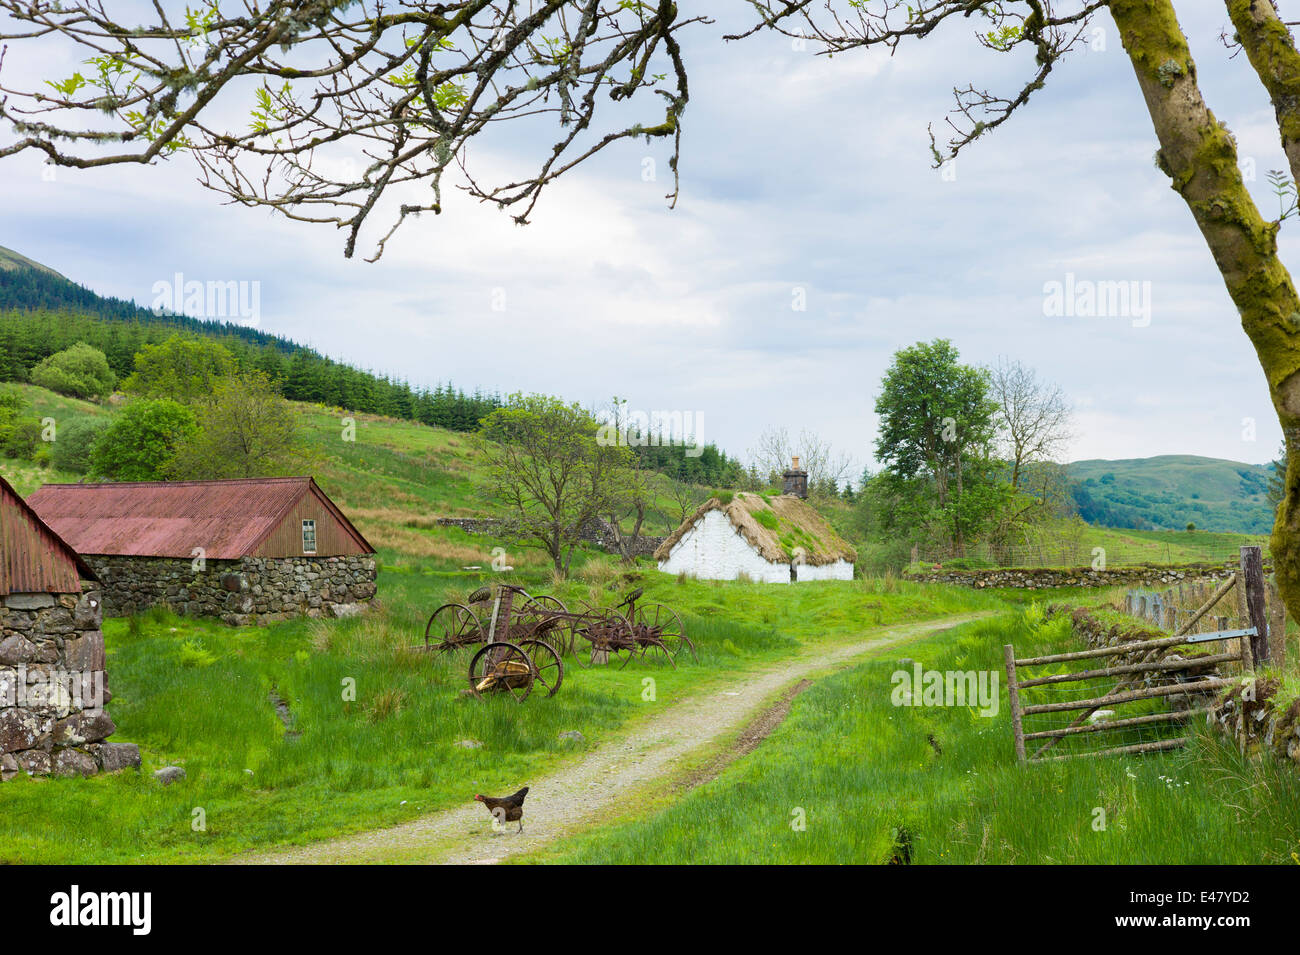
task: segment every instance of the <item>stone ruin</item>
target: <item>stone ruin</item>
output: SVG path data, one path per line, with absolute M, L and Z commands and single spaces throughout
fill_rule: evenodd
M 107 742 L 116 727 L 104 707 L 111 699 L 106 674 L 101 602 L 92 584 L 80 594 L 18 593 L 0 595 L 0 780 L 10 780 L 22 772 L 32 776 L 85 776 L 141 766 L 140 752 L 135 744 Z

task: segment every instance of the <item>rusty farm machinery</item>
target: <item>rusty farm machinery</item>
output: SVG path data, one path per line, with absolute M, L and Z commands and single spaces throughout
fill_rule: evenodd
M 448 653 L 477 648 L 471 657 L 468 673 L 469 690 L 476 696 L 505 692 L 521 703 L 536 687 L 553 697 L 563 682 L 565 656 L 571 656 L 580 668 L 617 661 L 621 669 L 634 659 L 676 666 L 677 655 L 686 650 L 698 661 L 695 647 L 686 635 L 680 614 L 666 605 L 641 601 L 642 591 L 637 588 L 615 607 L 596 607 L 583 603 L 570 610 L 559 598 L 548 595 L 533 596 L 519 586 L 500 584 L 478 588 L 465 603 L 448 603 L 436 609 L 427 624 L 422 648 L 431 653 Z

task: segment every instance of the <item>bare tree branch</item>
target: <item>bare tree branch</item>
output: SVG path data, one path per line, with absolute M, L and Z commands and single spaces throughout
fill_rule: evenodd
M 516 223 L 526 223 L 545 185 L 607 146 L 626 138 L 665 139 L 673 144 L 671 202 L 676 202 L 681 119 L 688 100 L 687 75 L 674 32 L 703 17 L 682 20 L 672 0 L 460 0 L 448 3 L 333 0 L 203 0 L 175 23 L 158 3 L 152 23 L 123 23 L 112 19 L 102 1 L 0 0 L 0 116 L 13 130 L 11 142 L 0 141 L 0 158 L 34 150 L 56 165 L 83 169 L 155 161 L 188 152 L 198 162 L 200 183 L 241 205 L 269 208 L 294 220 L 334 225 L 346 234 L 345 255 L 353 256 L 362 228 L 387 201 L 391 224 L 375 243 L 374 260 L 408 216 L 442 211 L 442 175 L 453 166 L 467 194 L 513 212 Z M 466 151 L 470 139 L 513 119 L 531 128 L 550 116 L 561 132 L 533 172 L 489 182 L 471 170 Z M 61 51 L 84 57 L 85 69 L 31 87 L 10 86 L 4 63 L 12 51 Z M 592 127 L 601 101 L 619 112 L 619 122 L 603 133 Z M 632 102 L 652 109 L 654 120 L 622 125 Z
M 824 0 L 815 11 L 812 0 L 748 0 L 760 19 L 746 32 L 725 37 L 731 41 L 750 36 L 764 28 L 820 45 L 819 54 L 830 56 L 860 49 L 884 48 L 892 55 L 904 40 L 925 38 L 948 21 L 962 22 L 976 17 L 983 28 L 974 33 L 979 43 L 992 51 L 1009 54 L 1026 44 L 1034 50 L 1034 74 L 1014 94 L 1000 95 L 974 85 L 954 89 L 955 108 L 945 120 L 952 133 L 941 150 L 931 127 L 931 148 L 936 168 L 957 155 L 964 147 L 1004 122 L 1040 89 L 1059 60 L 1080 42 L 1093 13 L 1106 6 L 1107 0 L 1077 0 L 1066 13 L 1050 0 L 889 0 L 871 4 L 848 0 L 845 12 L 835 0 Z

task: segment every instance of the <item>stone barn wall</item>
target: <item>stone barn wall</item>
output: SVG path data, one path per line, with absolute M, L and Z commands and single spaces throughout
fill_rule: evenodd
M 85 555 L 85 559 L 101 582 L 105 613 L 111 616 L 129 615 L 159 604 L 185 616 L 215 616 L 232 625 L 264 625 L 298 616 L 319 617 L 344 617 L 359 613 L 375 594 L 377 564 L 374 556 L 264 558 L 247 557 L 236 560 L 207 560 L 199 563 L 188 558 L 164 558 Z
M 140 766 L 140 755 L 137 745 L 106 742 L 116 727 L 104 707 L 111 698 L 107 685 L 101 606 L 95 589 L 81 595 L 34 593 L 0 595 L 0 780 L 10 780 L 22 772 L 35 776 L 53 775 L 73 776 Z

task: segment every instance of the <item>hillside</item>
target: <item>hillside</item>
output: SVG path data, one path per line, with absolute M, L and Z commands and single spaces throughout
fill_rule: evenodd
M 1183 530 L 1190 521 L 1200 530 L 1256 534 L 1268 533 L 1272 525 L 1273 513 L 1266 496 L 1271 467 L 1190 455 L 1169 455 L 1146 458 L 1119 460 L 1083 460 L 1068 465 L 1073 484 L 1072 493 L 1081 517 L 1092 525 L 1143 530 Z
M 315 404 L 291 402 L 308 456 L 308 466 L 318 483 L 345 511 L 371 543 L 382 550 L 441 561 L 451 570 L 467 564 L 490 564 L 495 541 L 436 523 L 439 517 L 493 517 L 494 510 L 482 491 L 486 481 L 486 463 L 471 436 L 439 427 L 382 416 L 350 412 Z M 9 385 L 20 392 L 34 415 L 54 418 L 62 428 L 77 417 L 113 414 L 116 409 L 58 395 L 34 385 Z M 25 496 L 45 482 L 76 482 L 81 476 L 38 466 L 32 463 L 0 457 L 0 474 Z M 643 531 L 649 535 L 667 535 L 681 520 L 681 507 L 668 496 L 667 479 L 657 474 L 651 480 L 653 499 Z M 545 562 L 538 551 L 511 553 L 508 560 L 519 566 L 541 567 Z M 343 417 L 355 420 L 355 441 L 341 440 Z
M 158 343 L 175 334 L 199 335 L 219 341 L 232 352 L 240 369 L 264 372 L 287 399 L 468 432 L 476 431 L 482 418 L 503 404 L 499 394 L 476 390 L 469 394 L 447 382 L 424 388 L 334 360 L 292 340 L 243 325 L 154 312 L 127 301 L 103 297 L 71 281 L 54 270 L 0 246 L 0 382 L 26 382 L 32 368 L 44 358 L 75 343 L 83 341 L 103 351 L 119 381 L 131 373 L 135 354 L 145 345 Z M 745 471 L 741 463 L 709 442 L 698 457 L 687 457 L 678 446 L 636 448 L 643 466 L 694 484 L 728 487 Z

